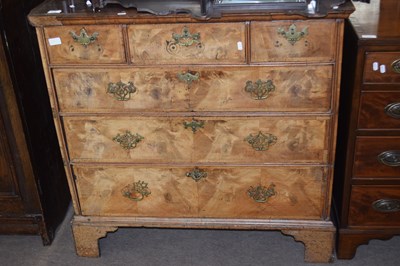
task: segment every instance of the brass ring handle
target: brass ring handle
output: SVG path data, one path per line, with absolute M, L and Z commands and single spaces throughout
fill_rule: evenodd
M 400 103 L 390 103 L 384 108 L 384 112 L 389 116 L 396 119 L 400 119 Z
M 247 81 L 244 90 L 249 93 L 252 99 L 258 100 L 262 100 L 268 98 L 271 92 L 275 91 L 275 86 L 272 81 L 272 80 L 263 81 L 259 79 L 257 81 L 253 83 L 252 81 Z
M 132 134 L 131 132 L 127 130 L 124 134 L 117 134 L 112 140 L 120 144 L 123 149 L 127 150 L 134 149 L 140 141 L 144 139 L 144 137 L 143 137 L 137 133 L 136 134 Z
M 385 213 L 396 212 L 400 211 L 400 199 L 381 199 L 372 203 L 372 208 L 377 211 Z
M 200 128 L 204 128 L 204 126 L 205 122 L 203 121 L 199 121 L 194 119 L 190 122 L 188 122 L 184 121 L 183 124 L 185 129 L 190 128 L 192 129 L 193 133 L 197 133 L 195 132 Z
M 297 41 L 301 40 L 304 36 L 308 35 L 308 27 L 303 28 L 301 31 L 297 31 L 297 28 L 295 24 L 291 24 L 293 25 L 290 25 L 287 31 L 283 28 L 278 28 L 277 33 L 278 31 L 278 34 L 284 37 L 290 44 L 294 45 Z
M 400 73 L 400 59 L 396 59 L 398 60 L 393 61 L 391 65 L 392 70 L 397 73 Z
M 200 73 L 198 72 L 192 72 L 188 71 L 185 73 L 179 73 L 177 74 L 177 78 L 181 81 L 187 83 L 189 85 L 194 81 L 198 81 L 200 77 Z
M 275 144 L 277 141 L 277 137 L 269 133 L 265 133 L 265 134 L 260 131 L 257 135 L 256 135 L 251 134 L 245 138 L 245 142 L 246 140 L 251 146 L 254 150 L 259 151 L 263 151 L 268 150 L 270 146 Z
M 87 33 L 85 28 L 81 28 L 80 32 L 78 36 L 74 31 L 71 31 L 69 32 L 75 42 L 77 42 L 85 47 L 85 48 L 90 44 L 96 41 L 99 34 L 98 32 L 94 32 L 91 36 Z
M 378 161 L 385 165 L 389 166 L 394 167 L 400 166 L 400 150 L 393 150 L 389 151 L 385 151 L 379 154 L 378 157 Z
M 140 201 L 144 199 L 144 197 L 148 197 L 151 193 L 150 189 L 148 188 L 148 184 L 143 181 L 140 181 L 139 179 L 139 181 L 128 185 L 123 188 L 122 193 L 123 196 L 128 198 L 134 201 Z
M 107 87 L 107 93 L 113 95 L 114 99 L 118 100 L 119 101 L 127 101 L 131 98 L 131 94 L 136 92 L 137 90 L 133 83 L 132 82 L 124 83 L 122 81 L 118 81 L 120 82 L 114 83 L 110 82 Z
M 203 178 L 206 178 L 208 174 L 207 173 L 207 172 L 203 170 L 196 167 L 194 169 L 189 172 L 186 173 L 187 178 L 188 177 L 191 177 L 193 180 L 197 182 Z
M 204 46 L 200 39 L 200 33 L 197 33 L 191 34 L 187 26 L 184 26 L 181 34 L 173 33 L 172 36 L 172 40 L 168 41 L 167 40 L 167 44 L 166 48 L 169 53 L 176 54 L 179 50 L 180 47 L 189 47 L 193 45 L 198 49 L 204 49 Z
M 270 197 L 276 195 L 275 186 L 275 184 L 271 183 L 270 186 L 267 187 L 259 185 L 260 186 L 254 187 L 252 186 L 248 189 L 247 194 L 250 198 L 252 198 L 255 202 L 264 203 L 268 201 Z

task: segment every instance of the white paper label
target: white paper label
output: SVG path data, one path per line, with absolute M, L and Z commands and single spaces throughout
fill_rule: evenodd
M 383 73 L 381 74 L 386 73 L 386 66 L 384 65 L 380 65 L 380 73 Z
M 62 12 L 62 10 L 50 10 L 46 13 L 51 14 L 57 14 Z
M 50 47 L 51 46 L 58 45 L 62 45 L 60 44 L 62 43 L 60 38 L 58 37 L 54 38 L 50 38 L 48 39 Z
M 374 35 L 365 34 L 360 37 L 364 38 L 378 38 L 376 37 L 378 36 Z
M 241 51 L 242 49 L 243 51 L 243 45 L 241 41 L 237 42 L 237 49 Z
M 373 62 L 373 71 L 378 71 L 379 67 L 379 63 L 377 62 Z
M 126 12 L 124 11 L 122 11 L 116 14 L 119 16 L 123 16 L 126 15 Z

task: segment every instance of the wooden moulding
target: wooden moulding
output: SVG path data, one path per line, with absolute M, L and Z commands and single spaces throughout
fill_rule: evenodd
M 105 237 L 108 232 L 115 232 L 120 227 L 151 227 L 174 228 L 198 228 L 215 229 L 256 230 L 279 230 L 285 235 L 293 236 L 296 241 L 302 242 L 305 246 L 305 261 L 315 263 L 324 263 L 331 262 L 333 253 L 335 233 L 335 228 L 331 221 L 277 220 L 267 220 L 241 219 L 240 221 L 233 219 L 198 219 L 176 218 L 129 218 L 91 217 L 75 216 L 72 225 L 77 254 L 86 257 L 97 257 L 100 255 L 98 243 L 99 239 Z

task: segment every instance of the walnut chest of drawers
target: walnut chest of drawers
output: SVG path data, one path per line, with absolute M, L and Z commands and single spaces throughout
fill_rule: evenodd
M 338 247 L 337 252 L 338 258 L 349 259 L 355 255 L 357 247 L 362 244 L 366 244 L 372 239 L 387 239 L 400 233 L 400 28 L 392 26 L 400 24 L 399 14 L 400 2 L 396 0 L 386 0 L 369 4 L 356 4 L 356 11 L 346 24 L 342 82 L 342 97 L 340 114 L 337 162 L 334 190 L 334 196 L 338 217 Z
M 232 14 L 204 21 L 185 15 L 156 16 L 137 13 L 129 8 L 119 17 L 117 8 L 105 8 L 99 14 L 78 6 L 73 11 L 63 10 L 58 1 L 50 1 L 34 10 L 30 16 L 31 23 L 36 26 L 54 117 L 76 214 L 72 223 L 77 252 L 80 256 L 99 256 L 98 239 L 120 227 L 151 227 L 280 230 L 306 245 L 306 261 L 323 262 L 331 259 L 335 229 L 330 219 L 330 206 L 336 132 L 343 25 L 343 20 L 352 10 L 352 4 L 333 10 L 327 5 L 324 17 L 280 13 Z M 45 12 L 59 9 L 64 12 L 56 15 Z

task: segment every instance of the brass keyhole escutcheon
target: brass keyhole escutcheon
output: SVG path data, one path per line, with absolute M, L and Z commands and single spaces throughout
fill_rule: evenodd
M 193 133 L 197 133 L 195 132 L 200 128 L 204 128 L 204 126 L 205 122 L 203 121 L 199 121 L 194 119 L 190 122 L 185 122 L 187 121 L 183 122 L 183 124 L 185 129 L 190 128 L 191 128 Z
M 272 80 L 263 81 L 259 79 L 255 82 L 249 81 L 246 82 L 245 89 L 246 92 L 249 93 L 251 98 L 257 100 L 261 100 L 265 99 L 269 97 L 271 93 L 275 91 L 275 86 L 272 81 Z
M 91 35 L 88 34 L 85 28 L 82 28 L 78 36 L 74 31 L 71 31 L 69 32 L 74 41 L 80 44 L 86 48 L 87 46 L 96 41 L 98 36 L 99 36 L 99 33 L 95 32 Z
M 132 82 L 124 83 L 120 81 L 116 83 L 109 83 L 107 89 L 107 93 L 113 95 L 114 99 L 118 100 L 119 101 L 127 101 L 131 98 L 131 94 L 135 93 L 137 90 L 133 83 Z
M 120 144 L 121 147 L 126 150 L 134 149 L 140 141 L 144 139 L 144 137 L 143 137 L 137 133 L 135 134 L 133 134 L 129 131 L 127 131 L 123 134 L 119 134 L 113 138 L 113 142 L 114 141 Z
M 297 31 L 297 27 L 295 24 L 291 24 L 288 29 L 288 30 L 283 29 L 285 28 L 278 28 L 277 33 L 278 31 L 278 34 L 285 38 L 291 45 L 293 45 L 304 37 L 308 35 L 308 27 L 303 28 L 301 31 Z
M 122 193 L 123 196 L 130 199 L 134 201 L 140 201 L 144 199 L 144 197 L 148 197 L 151 193 L 150 189 L 148 188 L 148 184 L 143 181 L 139 181 L 128 185 L 123 188 Z
M 208 174 L 207 173 L 207 172 L 203 170 L 196 167 L 194 169 L 189 172 L 186 173 L 186 176 L 189 177 L 190 177 L 197 182 L 203 178 L 206 178 Z
M 277 141 L 277 137 L 272 134 L 268 133 L 263 133 L 260 131 L 259 133 L 255 135 L 251 134 L 245 138 L 245 142 L 246 140 L 251 146 L 254 150 L 259 151 L 263 151 L 268 150 L 270 146 L 275 144 Z

